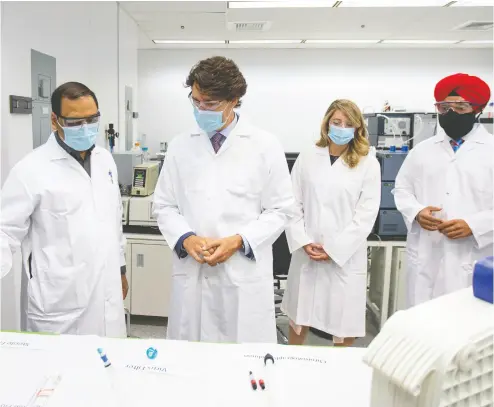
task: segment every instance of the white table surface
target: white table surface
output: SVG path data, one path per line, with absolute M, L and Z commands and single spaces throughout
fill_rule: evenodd
M 194 343 L 181 341 L 125 339 L 111 339 L 92 336 L 58 336 L 0 333 L 0 406 L 26 406 L 29 399 L 46 376 L 61 374 L 62 380 L 46 407 L 95 407 L 160 406 L 167 405 L 219 407 L 255 407 L 304 405 L 315 404 L 323 406 L 354 407 L 369 407 L 372 370 L 361 361 L 366 349 L 353 348 L 305 347 L 253 344 L 238 345 Z M 248 371 L 252 370 L 256 379 L 264 378 L 266 390 L 253 391 L 250 386 Z M 113 365 L 105 369 L 96 350 L 103 347 Z M 263 358 L 268 351 L 277 359 L 274 365 L 265 368 Z M 146 351 L 151 345 L 159 351 L 155 360 L 147 359 Z

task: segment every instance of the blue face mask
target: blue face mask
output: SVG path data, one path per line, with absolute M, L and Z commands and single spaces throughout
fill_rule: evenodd
M 197 123 L 199 127 L 207 133 L 213 132 L 219 129 L 225 125 L 225 122 L 223 122 L 223 111 L 210 111 L 200 110 L 194 106 L 194 115 Z
M 339 127 L 334 125 L 330 125 L 330 129 L 328 136 L 332 142 L 333 142 L 337 145 L 344 145 L 349 143 L 354 137 L 355 132 L 355 128 L 347 128 Z
M 64 134 L 64 141 L 68 146 L 77 151 L 86 151 L 95 145 L 96 140 L 98 133 L 99 127 L 99 123 L 93 123 L 91 124 L 85 124 L 81 126 L 73 127 L 62 127 Z

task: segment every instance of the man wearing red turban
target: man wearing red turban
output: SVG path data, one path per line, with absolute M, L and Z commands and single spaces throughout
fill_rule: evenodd
M 412 306 L 444 294 L 467 287 L 471 284 L 474 262 L 484 257 L 493 255 L 494 229 L 493 195 L 494 173 L 494 138 L 477 120 L 489 101 L 490 87 L 480 78 L 461 73 L 446 77 L 437 83 L 434 93 L 439 124 L 442 128 L 437 135 L 424 141 L 411 150 L 396 179 L 394 194 L 397 207 L 404 217 L 408 229 L 407 246 L 408 261 L 407 268 L 408 305 Z

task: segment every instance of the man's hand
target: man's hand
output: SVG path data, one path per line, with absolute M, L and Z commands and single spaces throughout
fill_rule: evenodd
M 420 211 L 416 218 L 421 227 L 426 230 L 430 231 L 434 231 L 438 230 L 438 226 L 444 222 L 433 215 L 433 212 L 437 212 L 442 210 L 441 208 L 429 206 Z
M 458 219 L 453 219 L 455 220 L 446 221 L 439 225 L 438 228 L 439 232 L 451 239 L 458 239 L 468 237 L 472 235 L 472 231 L 469 226 L 464 220 Z
M 214 248 L 206 249 L 206 247 L 210 239 L 204 237 L 192 235 L 185 239 L 183 243 L 184 248 L 190 256 L 192 256 L 198 263 L 203 264 L 205 263 L 204 256 L 213 254 L 215 249 Z
M 224 263 L 239 250 L 242 246 L 243 241 L 241 235 L 236 235 L 228 237 L 222 239 L 212 240 L 206 245 L 205 250 L 211 252 L 213 250 L 212 254 L 204 256 L 204 261 L 213 267 L 220 263 Z
M 325 252 L 322 245 L 318 244 L 311 244 L 305 245 L 304 248 L 305 251 L 313 261 L 323 261 L 330 260 L 330 259 L 329 255 Z
M 121 276 L 122 287 L 123 299 L 125 300 L 127 296 L 129 289 L 129 285 L 125 274 L 124 274 L 122 275 Z

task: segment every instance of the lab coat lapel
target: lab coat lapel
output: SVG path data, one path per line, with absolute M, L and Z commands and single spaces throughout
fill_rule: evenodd
M 452 158 L 456 157 L 455 156 L 455 153 L 450 143 L 450 139 L 443 130 L 439 133 L 438 132 L 438 137 L 435 143 L 443 148 L 448 156 Z
M 208 135 L 208 134 L 198 127 L 192 132 L 191 131 L 191 136 L 193 139 L 198 148 L 205 151 L 212 156 L 215 156 L 216 154 L 214 151 L 211 141 Z
M 218 152 L 218 156 L 225 153 L 231 146 L 238 142 L 238 138 L 250 138 L 253 131 L 248 121 L 244 118 L 239 119 L 235 127 L 230 133 L 226 139 Z
M 332 172 L 332 173 L 336 171 L 341 170 L 340 166 L 341 164 L 341 159 L 339 158 L 335 161 L 333 165 L 331 164 L 331 160 L 329 152 L 327 147 L 325 148 L 318 148 L 316 152 L 316 153 L 321 164 L 321 168 L 324 168 L 323 176 L 327 178 L 325 174 L 326 171 Z
M 72 157 L 60 146 L 55 138 L 56 136 L 53 132 L 46 143 L 47 148 L 48 147 L 50 161 L 55 161 L 59 160 L 64 161 L 64 163 L 85 178 L 85 179 L 90 181 L 90 177 L 81 165 Z
M 486 134 L 492 137 L 485 129 L 482 125 L 478 125 L 477 127 L 473 129 L 467 137 L 469 138 L 465 142 L 459 149 L 456 154 L 462 153 L 463 154 L 474 149 L 482 146 L 485 142 L 484 138 Z

